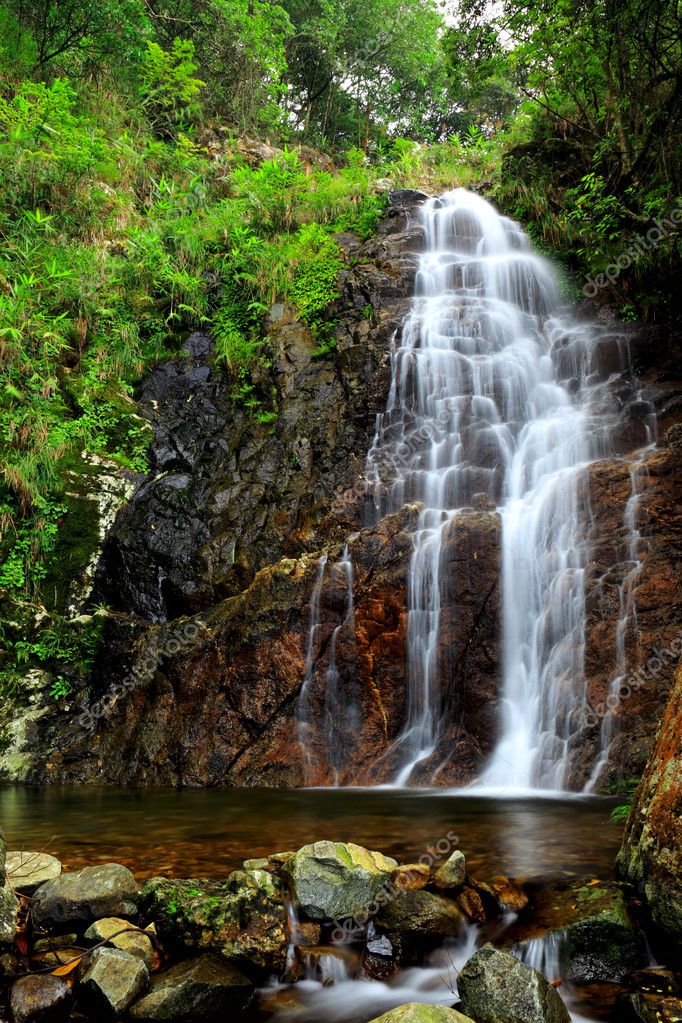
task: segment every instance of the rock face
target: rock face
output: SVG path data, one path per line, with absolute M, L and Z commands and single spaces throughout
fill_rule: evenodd
M 338 236 L 345 258 L 337 301 L 329 310 L 336 347 L 330 357 L 317 357 L 315 339 L 290 307 L 273 305 L 266 322 L 270 368 L 257 383 L 272 396 L 273 423 L 259 422 L 232 401 L 233 382 L 213 364 L 211 338 L 193 333 L 178 359 L 155 366 L 137 393 L 139 409 L 152 428 L 151 472 L 116 518 L 99 564 L 92 600 L 114 608 L 81 715 L 46 704 L 9 726 L 11 753 L 0 772 L 29 782 L 231 786 L 370 785 L 396 779 L 396 741 L 406 721 L 407 578 L 418 506 L 375 521 L 364 472 L 377 414 L 386 408 L 392 338 L 410 304 L 422 233 L 415 217 L 422 193 L 396 192 L 376 236 L 365 243 L 349 235 Z M 672 682 L 674 647 L 682 627 L 682 578 L 679 572 L 682 494 L 681 401 L 670 379 L 649 379 L 641 402 L 631 402 L 632 381 L 622 358 L 628 342 L 619 325 L 594 350 L 592 372 L 610 378 L 609 400 L 629 410 L 616 458 L 594 464 L 587 475 L 591 521 L 585 524 L 587 620 L 585 634 L 587 701 L 571 724 L 569 787 L 604 790 L 613 780 L 643 771 Z M 435 682 L 442 718 L 437 747 L 414 771 L 410 783 L 456 786 L 477 778 L 496 744 L 500 718 L 501 521 L 494 508 L 476 496 L 443 532 L 439 658 Z M 637 611 L 624 638 L 629 677 L 613 695 L 625 585 Z M 646 443 L 645 419 L 655 404 L 662 428 L 660 449 L 632 455 Z M 638 568 L 634 574 L 626 517 L 632 509 L 633 478 L 641 495 L 636 510 Z M 354 568 L 350 581 L 343 552 L 346 544 Z M 582 703 L 582 681 L 570 680 L 577 693 Z
M 382 892 L 391 889 L 391 872 L 397 865 L 395 860 L 355 845 L 321 841 L 300 849 L 285 865 L 284 874 L 296 906 L 308 917 L 314 920 L 336 920 L 353 917 L 364 911 L 367 916 L 373 915 L 370 908 Z M 407 893 L 401 893 L 401 899 L 406 897 Z
M 622 877 L 638 887 L 645 896 L 653 922 L 667 941 L 682 949 L 682 747 L 679 739 L 682 734 L 682 662 L 677 670 L 676 681 L 661 725 L 653 754 L 637 791 L 626 827 L 622 846 L 617 861 L 617 869 Z
M 41 885 L 35 893 L 31 907 L 31 917 L 35 928 L 65 932 L 71 928 L 90 924 L 96 919 L 109 916 L 133 917 L 137 914 L 138 887 L 131 872 L 123 865 L 111 863 L 82 869 L 78 871 L 64 874 Z
M 457 982 L 463 1011 L 480 1023 L 570 1023 L 569 1013 L 557 992 L 542 975 L 506 952 L 497 950 L 489 944 L 479 949 L 465 965 L 458 975 Z

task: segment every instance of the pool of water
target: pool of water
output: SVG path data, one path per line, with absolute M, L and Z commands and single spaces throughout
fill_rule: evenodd
M 127 864 L 139 879 L 157 874 L 172 877 L 223 877 L 247 858 L 297 848 L 316 839 L 351 841 L 392 856 L 404 862 L 414 861 L 444 841 L 464 851 L 470 872 L 482 876 L 500 873 L 528 879 L 556 877 L 572 873 L 609 877 L 623 827 L 610 821 L 611 800 L 597 797 L 499 798 L 420 790 L 287 790 L 255 789 L 159 791 L 45 787 L 0 788 L 0 818 L 10 849 L 44 849 L 59 857 L 68 869 L 111 860 Z

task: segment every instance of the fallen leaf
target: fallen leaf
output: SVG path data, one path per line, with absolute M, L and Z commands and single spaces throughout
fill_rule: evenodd
M 50 973 L 53 975 L 61 977 L 69 974 L 75 970 L 81 962 L 83 958 L 82 956 L 76 959 L 75 959 L 70 962 L 58 967 Z

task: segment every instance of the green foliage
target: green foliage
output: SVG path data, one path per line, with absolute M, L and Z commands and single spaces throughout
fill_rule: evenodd
M 165 51 L 155 42 L 149 40 L 140 71 L 142 107 L 147 113 L 154 128 L 162 133 L 174 128 L 187 129 L 199 112 L 197 97 L 205 82 L 193 76 L 199 65 L 194 60 L 194 42 L 189 39 L 184 40 L 176 37 L 173 41 L 170 51 Z
M 635 793 L 639 784 L 640 779 L 636 778 L 621 779 L 615 783 L 610 787 L 609 792 L 615 795 L 622 795 L 626 798 L 623 803 L 616 806 L 612 809 L 610 814 L 612 822 L 625 822 L 629 815 Z

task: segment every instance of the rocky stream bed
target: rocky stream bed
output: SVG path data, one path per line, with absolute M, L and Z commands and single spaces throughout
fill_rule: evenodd
M 156 877 L 139 884 L 127 866 L 110 862 L 64 872 L 58 858 L 40 851 L 0 852 L 3 881 L 0 923 L 3 1016 L 17 1023 L 57 1023 L 71 1019 L 161 1021 L 329 1019 L 385 1023 L 552 1023 L 601 1018 L 650 1022 L 679 1020 L 682 1007 L 677 977 L 672 970 L 652 966 L 651 951 L 641 928 L 642 904 L 632 891 L 615 880 L 573 876 L 540 884 L 498 875 L 485 880 L 472 876 L 451 834 L 411 864 L 350 843 L 324 841 L 246 861 L 227 877 L 182 879 Z

